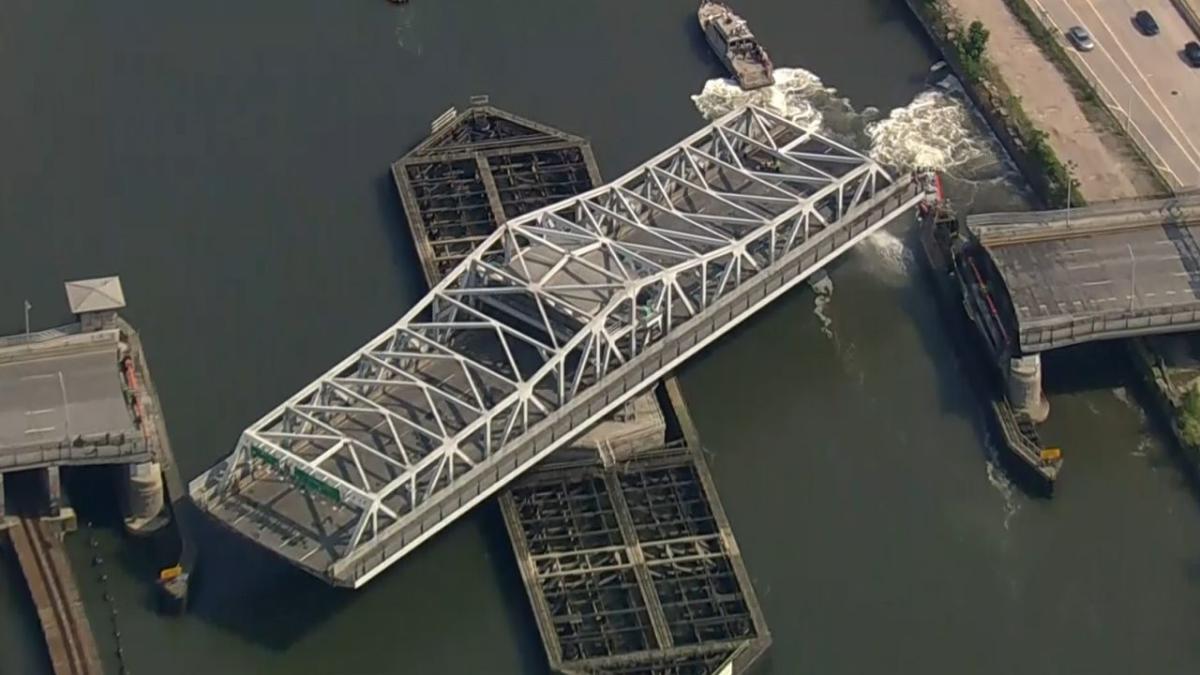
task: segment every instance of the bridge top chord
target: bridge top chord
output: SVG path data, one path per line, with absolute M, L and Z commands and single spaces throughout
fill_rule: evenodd
M 645 387 L 662 373 L 920 199 L 914 181 L 896 181 L 871 159 L 769 111 L 752 107 L 729 113 L 614 182 L 509 221 L 489 236 L 400 320 L 246 430 L 230 456 L 192 482 L 190 492 L 198 505 L 229 527 L 333 583 L 357 587 Z

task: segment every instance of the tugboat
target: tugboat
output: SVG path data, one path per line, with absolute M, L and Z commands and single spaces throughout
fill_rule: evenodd
M 971 251 L 979 246 L 972 233 L 965 228 L 942 193 L 940 177 L 933 171 L 918 171 L 918 177 L 930 198 L 919 206 L 919 237 L 928 271 L 949 324 L 950 334 L 964 370 L 976 383 L 990 431 L 997 432 L 1002 452 L 999 457 L 1003 466 L 1030 488 L 1046 497 L 1052 496 L 1063 464 L 1063 451 L 1056 447 L 1044 447 L 1035 425 L 1028 415 L 1014 409 L 1005 394 L 991 340 L 976 302 L 970 300 L 963 279 L 970 277 L 980 279 L 980 273 Z
M 774 85 L 772 62 L 766 52 L 754 37 L 745 21 L 724 4 L 710 0 L 702 0 L 698 12 L 699 22 L 709 44 L 743 89 L 748 91 Z

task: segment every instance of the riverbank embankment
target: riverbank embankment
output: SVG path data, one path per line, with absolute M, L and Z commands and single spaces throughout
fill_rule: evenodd
M 1071 199 L 1074 204 L 1161 194 L 1165 186 L 1082 77 L 1072 76 L 1067 65 L 1057 64 L 1045 54 L 1053 37 L 1039 35 L 1042 46 L 1009 7 L 1010 0 L 906 0 L 1000 141 L 1045 207 L 1066 206 L 1068 181 L 1073 181 Z

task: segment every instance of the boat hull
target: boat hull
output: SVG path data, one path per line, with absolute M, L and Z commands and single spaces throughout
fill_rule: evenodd
M 744 90 L 752 90 L 774 85 L 773 67 L 767 54 L 757 42 L 753 42 L 753 51 L 749 54 L 732 51 L 715 23 L 714 16 L 720 16 L 724 10 L 710 7 L 713 3 L 705 3 L 698 13 L 700 26 L 710 47 L 724 66 Z

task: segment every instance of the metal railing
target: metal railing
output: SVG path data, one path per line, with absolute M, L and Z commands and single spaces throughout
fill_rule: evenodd
M 81 332 L 81 325 L 77 323 L 72 323 L 35 332 L 18 334 L 0 337 L 0 349 L 37 343 L 78 334 Z

